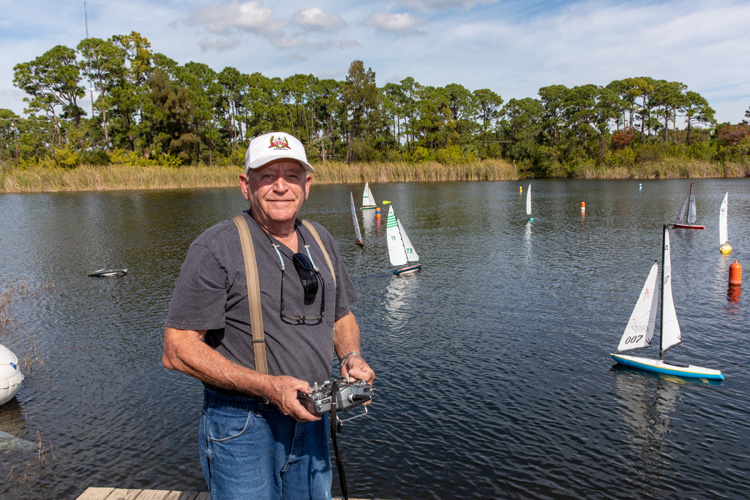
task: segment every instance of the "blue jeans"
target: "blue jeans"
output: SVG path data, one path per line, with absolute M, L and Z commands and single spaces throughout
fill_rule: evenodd
M 275 405 L 267 404 L 261 399 L 232 397 L 205 390 L 204 403 L 199 432 L 201 464 L 212 500 L 284 500 L 303 499 L 330 500 L 332 475 L 328 443 L 330 430 L 328 415 L 316 422 L 299 422 L 281 413 Z

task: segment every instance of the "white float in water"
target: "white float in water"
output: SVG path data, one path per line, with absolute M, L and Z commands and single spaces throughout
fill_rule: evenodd
M 0 344 L 0 405 L 4 404 L 12 399 L 17 393 L 24 378 L 18 365 L 18 359 L 13 352 L 4 346 Z

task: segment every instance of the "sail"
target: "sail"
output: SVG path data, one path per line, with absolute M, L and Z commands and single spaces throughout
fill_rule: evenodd
M 350 191 L 350 203 L 351 213 L 355 230 L 355 234 L 357 241 L 362 241 L 362 237 L 354 204 L 353 197 L 352 193 Z
M 691 182 L 689 197 L 689 201 L 688 218 L 687 220 L 688 224 L 695 224 L 696 220 L 696 210 L 695 197 L 693 191 L 693 185 Z
M 656 319 L 658 284 L 657 285 L 658 265 L 655 261 L 642 289 L 638 300 L 633 310 L 616 352 L 620 352 L 640 348 L 650 347 L 653 337 Z
M 688 204 L 690 197 L 690 195 L 687 196 L 682 206 L 675 219 L 675 224 L 680 224 L 685 214 Z
M 410 240 L 400 221 L 401 220 L 397 220 L 398 227 L 403 243 L 406 256 L 408 261 L 412 263 L 419 261 L 419 257 Z
M 728 244 L 728 192 L 727 192 L 721 204 L 720 213 L 719 227 L 719 231 L 720 245 Z
M 526 205 L 526 211 L 527 215 L 531 215 L 531 186 L 530 183 L 527 190 Z
M 369 183 L 367 181 L 363 192 L 362 207 L 372 207 L 376 206 L 375 200 L 369 187 Z
M 672 290 L 670 244 L 669 230 L 665 227 L 664 232 L 663 264 L 662 285 L 661 336 L 661 354 L 663 355 L 666 351 L 682 342 L 681 333 L 674 305 Z
M 407 264 L 407 257 L 398 222 L 392 204 L 389 209 L 386 226 L 386 235 L 390 261 L 392 266 L 399 266 Z

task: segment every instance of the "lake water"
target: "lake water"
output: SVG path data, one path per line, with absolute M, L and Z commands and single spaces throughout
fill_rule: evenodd
M 346 424 L 340 438 L 351 497 L 408 499 L 443 498 L 570 499 L 577 498 L 746 498 L 750 487 L 750 390 L 748 320 L 750 292 L 728 294 L 728 267 L 735 260 L 750 266 L 750 179 L 695 181 L 700 231 L 676 230 L 672 233 L 673 289 L 685 343 L 669 353 L 675 359 L 723 370 L 727 380 L 717 384 L 663 377 L 615 367 L 611 358 L 653 261 L 660 257 L 662 224 L 671 222 L 687 194 L 691 181 L 533 180 L 533 222 L 529 222 L 524 209 L 528 182 L 373 184 L 376 201 L 391 200 L 425 266 L 420 274 L 398 278 L 389 273 L 385 237 L 385 211 L 379 224 L 372 211 L 358 214 L 367 245 L 356 247 L 349 212 L 349 191 L 359 199 L 363 185 L 314 186 L 302 216 L 322 222 L 334 235 L 361 296 L 354 309 L 363 333 L 363 350 L 377 374 L 375 396 L 369 416 Z M 16 399 L 0 408 L 0 430 L 40 444 L 43 451 L 0 448 L 0 498 L 74 498 L 90 486 L 192 490 L 205 490 L 197 454 L 197 426 L 202 396 L 199 382 L 163 368 L 160 362 L 164 319 L 172 288 L 189 243 L 205 228 L 246 208 L 238 188 L 173 191 L 0 195 L 0 292 L 10 300 L 0 341 L 24 360 L 26 378 Z M 720 202 L 728 190 L 731 256 L 719 253 L 718 216 Z M 120 278 L 89 278 L 86 273 L 102 267 L 126 267 L 129 274 Z

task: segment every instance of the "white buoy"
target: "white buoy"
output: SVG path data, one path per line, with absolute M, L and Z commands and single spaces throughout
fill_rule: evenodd
M 18 365 L 18 359 L 13 352 L 4 346 L 0 344 L 0 405 L 4 404 L 12 399 L 17 393 L 24 378 Z

